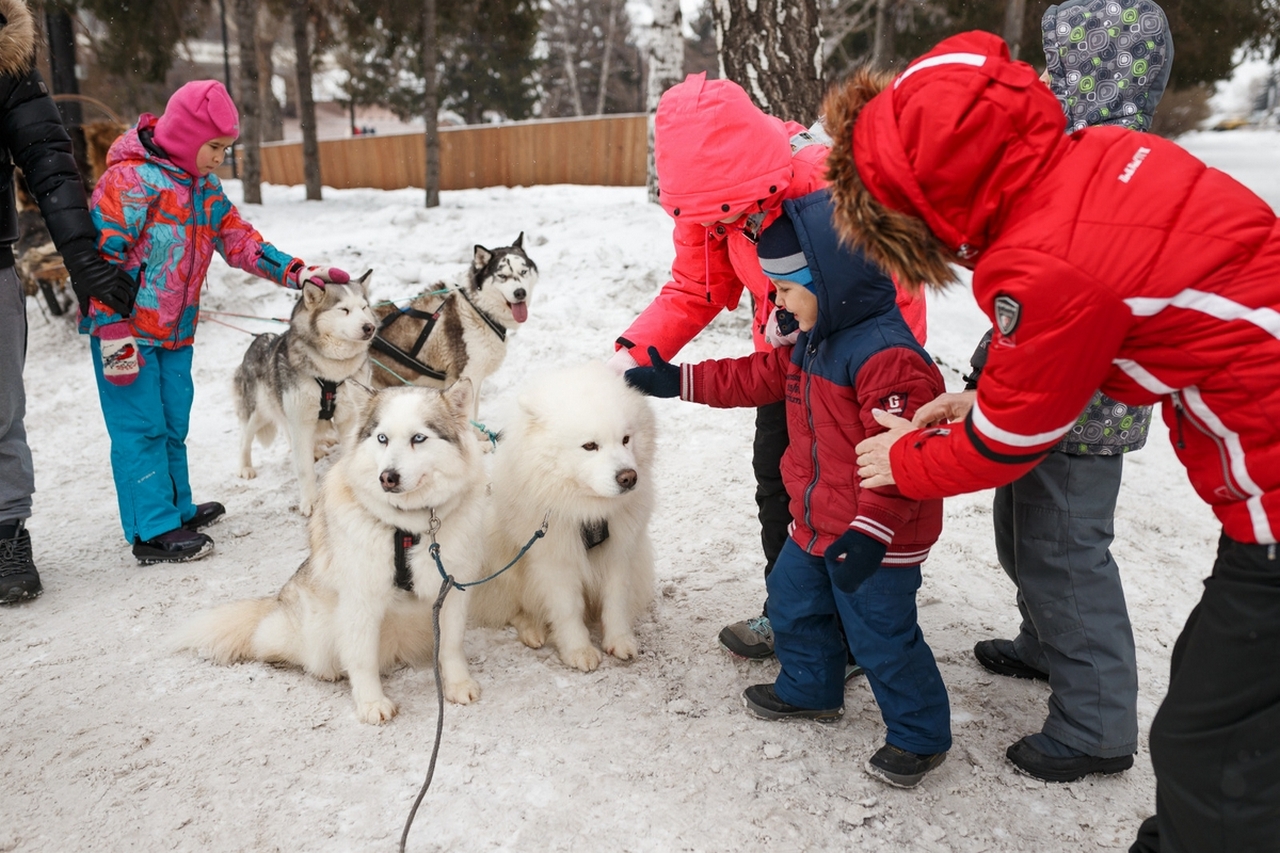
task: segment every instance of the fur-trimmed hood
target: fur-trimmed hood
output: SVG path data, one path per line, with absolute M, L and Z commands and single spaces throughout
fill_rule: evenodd
M 835 203 L 835 220 L 841 236 L 909 287 L 946 285 L 956 279 L 951 263 L 971 265 L 998 233 L 1011 206 L 1037 176 L 1062 154 L 1065 122 L 1061 107 L 1030 65 L 1010 60 L 1007 45 L 995 35 L 975 31 L 946 39 L 895 78 L 862 70 L 828 94 L 824 107 L 826 125 L 834 140 L 827 173 Z
M 0 75 L 11 77 L 25 76 L 32 66 L 35 37 L 34 21 L 31 13 L 22 0 L 0 0 L 0 17 L 3 21 L 0 25 Z

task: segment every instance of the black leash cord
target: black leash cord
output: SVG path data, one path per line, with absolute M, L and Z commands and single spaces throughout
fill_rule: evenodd
M 444 699 L 439 660 L 440 630 L 439 618 L 442 605 L 446 596 L 454 582 L 452 576 L 446 576 L 443 582 L 438 596 L 432 608 L 432 622 L 435 651 L 433 655 L 433 665 L 437 691 L 438 711 L 435 740 L 426 777 L 409 813 L 400 839 L 399 852 L 404 853 L 409 832 L 419 807 L 432 781 L 442 738 L 444 706 Z

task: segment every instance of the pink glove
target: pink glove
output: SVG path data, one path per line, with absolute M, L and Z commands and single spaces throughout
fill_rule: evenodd
M 767 320 L 763 336 L 767 343 L 776 348 L 795 344 L 799 334 L 799 328 L 791 314 L 775 307 L 771 312 Z M 780 310 L 784 316 L 784 320 L 780 325 L 779 318 Z
M 122 386 L 131 384 L 137 377 L 141 366 L 145 363 L 138 348 L 129 323 L 125 321 L 118 321 L 100 327 L 97 332 L 100 342 L 101 357 L 104 378 L 113 385 Z
M 339 268 L 322 266 L 306 266 L 298 272 L 297 277 L 299 287 L 309 283 L 323 289 L 327 283 L 345 284 L 350 281 L 350 275 L 345 271 Z

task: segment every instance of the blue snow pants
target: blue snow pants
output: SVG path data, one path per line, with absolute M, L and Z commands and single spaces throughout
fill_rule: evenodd
M 111 463 L 124 535 L 127 541 L 146 540 L 175 529 L 195 515 L 188 473 L 186 441 L 194 392 L 191 371 L 193 348 L 189 346 L 174 350 L 152 345 L 138 345 L 143 362 L 138 376 L 130 385 L 118 386 L 107 382 L 103 376 L 100 341 L 96 336 L 91 338 L 91 350 L 101 405 L 111 444 Z
M 864 668 L 887 729 L 886 743 L 917 754 L 933 754 L 948 751 L 951 745 L 949 702 L 942 677 L 917 622 L 916 593 L 921 584 L 920 566 L 880 568 L 851 595 L 834 587 L 822 556 L 808 554 L 789 537 L 767 579 L 769 613 L 780 670 L 774 690 L 782 701 L 805 708 L 828 709 L 843 705 L 846 654 L 836 619 L 843 620 L 849 649 Z

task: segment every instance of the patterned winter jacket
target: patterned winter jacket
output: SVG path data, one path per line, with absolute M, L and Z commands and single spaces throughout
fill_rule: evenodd
M 137 126 L 118 139 L 108 151 L 108 167 L 97 184 L 91 199 L 92 216 L 99 230 L 98 249 L 105 258 L 135 277 L 139 287 L 135 309 L 129 320 L 137 342 L 175 349 L 192 344 L 198 319 L 200 293 L 215 249 L 232 266 L 290 288 L 297 288 L 297 274 L 305 264 L 271 245 L 245 220 L 227 198 L 216 175 L 195 178 L 171 162 L 149 141 L 157 118 L 144 113 Z M 80 331 L 92 335 L 102 326 L 122 319 L 94 300 L 87 316 L 81 318 Z
M 794 224 L 812 274 L 819 305 L 817 324 L 794 345 L 745 357 L 682 365 L 681 398 L 718 407 L 759 406 L 785 399 L 789 444 L 781 464 L 792 516 L 791 537 L 810 554 L 820 554 L 850 527 L 887 544 L 886 566 L 916 566 L 925 560 L 942 529 L 942 501 L 907 499 L 895 488 L 867 490 L 858 483 L 856 445 L 866 437 L 885 431 L 871 415 L 874 407 L 910 418 L 918 407 L 946 390 L 940 372 L 910 331 L 895 303 L 895 286 L 884 273 L 838 241 L 831 223 L 830 193 L 823 190 L 783 205 Z

